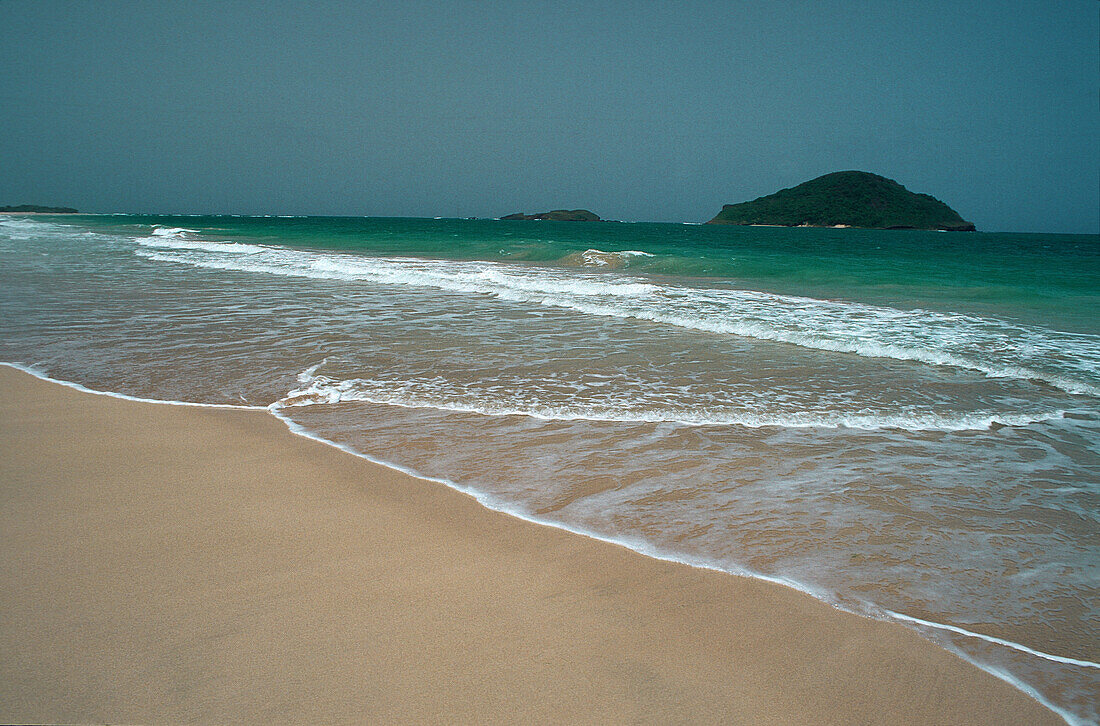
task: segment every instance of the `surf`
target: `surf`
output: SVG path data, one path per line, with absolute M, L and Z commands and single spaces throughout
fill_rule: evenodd
M 502 300 L 566 309 L 588 315 L 645 321 L 719 335 L 730 335 L 864 357 L 909 361 L 976 371 L 988 377 L 1038 382 L 1075 395 L 1100 397 L 1100 336 L 1058 331 L 966 314 L 883 307 L 854 301 L 820 299 L 717 286 L 695 287 L 620 274 L 487 261 L 460 261 L 399 257 L 375 257 L 193 239 L 174 230 L 159 236 L 138 239 L 136 254 L 148 260 L 203 268 L 441 290 L 452 293 L 490 296 Z
M 632 423 L 671 423 L 696 427 L 719 426 L 849 429 L 865 430 L 896 429 L 911 431 L 951 431 L 988 430 L 996 426 L 1023 426 L 1065 417 L 1067 411 L 1060 409 L 1027 413 L 979 411 L 946 415 L 930 411 L 873 414 L 850 412 L 822 413 L 808 410 L 783 413 L 759 413 L 720 407 L 699 408 L 695 406 L 673 407 L 646 406 L 634 408 L 615 402 L 575 405 L 548 402 L 525 406 L 498 397 L 494 400 L 483 395 L 460 395 L 444 390 L 427 390 L 413 382 L 400 383 L 359 378 L 335 379 L 316 373 L 323 364 L 316 364 L 298 374 L 299 386 L 272 405 L 279 409 L 356 402 L 499 417 L 520 416 L 546 421 L 582 421 Z

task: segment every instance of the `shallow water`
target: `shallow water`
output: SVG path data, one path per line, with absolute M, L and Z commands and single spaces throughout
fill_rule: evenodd
M 844 607 L 882 617 L 897 613 L 928 636 L 1035 692 L 1074 721 L 1096 720 L 1100 678 L 1100 424 L 1100 241 L 1096 237 L 695 227 L 686 225 L 377 219 L 80 217 L 0 219 L 0 357 L 91 388 L 159 399 L 267 405 L 318 435 L 380 459 L 475 490 L 492 506 L 624 541 L 648 553 L 786 581 Z

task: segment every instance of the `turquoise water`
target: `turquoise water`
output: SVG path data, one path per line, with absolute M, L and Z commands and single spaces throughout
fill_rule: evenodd
M 875 303 L 981 312 L 1089 333 L 1100 333 L 1098 273 L 1100 248 L 1097 236 L 1030 234 L 955 234 L 938 232 L 812 229 L 730 227 L 652 223 L 532 223 L 491 220 L 310 217 L 178 217 L 126 215 L 126 222 L 170 227 L 190 225 L 224 238 L 340 252 L 463 260 L 486 260 L 570 264 L 569 256 L 591 249 L 618 252 L 639 248 L 660 251 L 652 257 L 634 257 L 612 262 L 643 274 L 721 279 L 779 293 L 825 297 L 840 296 Z M 108 227 L 118 223 L 119 217 L 83 217 L 84 223 Z
M 847 609 L 901 622 L 1033 693 L 1072 722 L 1096 721 L 1100 676 L 1100 262 L 1100 238 L 1083 236 L 719 227 L 689 225 L 404 219 L 82 216 L 0 219 L 0 358 L 100 390 L 157 399 L 260 405 L 327 440 L 472 491 L 488 506 L 627 544 L 650 554 L 786 582 Z

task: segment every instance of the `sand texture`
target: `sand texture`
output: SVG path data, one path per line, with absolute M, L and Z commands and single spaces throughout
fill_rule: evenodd
M 1027 696 L 901 627 L 851 616 L 784 587 L 651 559 L 628 550 L 488 511 L 464 494 L 398 473 L 294 434 L 267 412 L 146 404 L 83 393 L 0 366 L 0 720 L 6 722 L 257 723 L 408 722 L 858 724 L 1041 724 L 1061 721 Z

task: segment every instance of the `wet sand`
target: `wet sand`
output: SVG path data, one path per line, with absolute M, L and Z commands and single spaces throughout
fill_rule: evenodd
M 0 366 L 0 720 L 7 722 L 534 722 L 1038 724 L 1062 721 L 1019 691 L 896 625 L 849 615 L 788 588 L 648 558 L 619 547 L 488 511 L 461 493 L 393 471 L 299 436 L 266 412 L 147 404 L 87 394 Z

